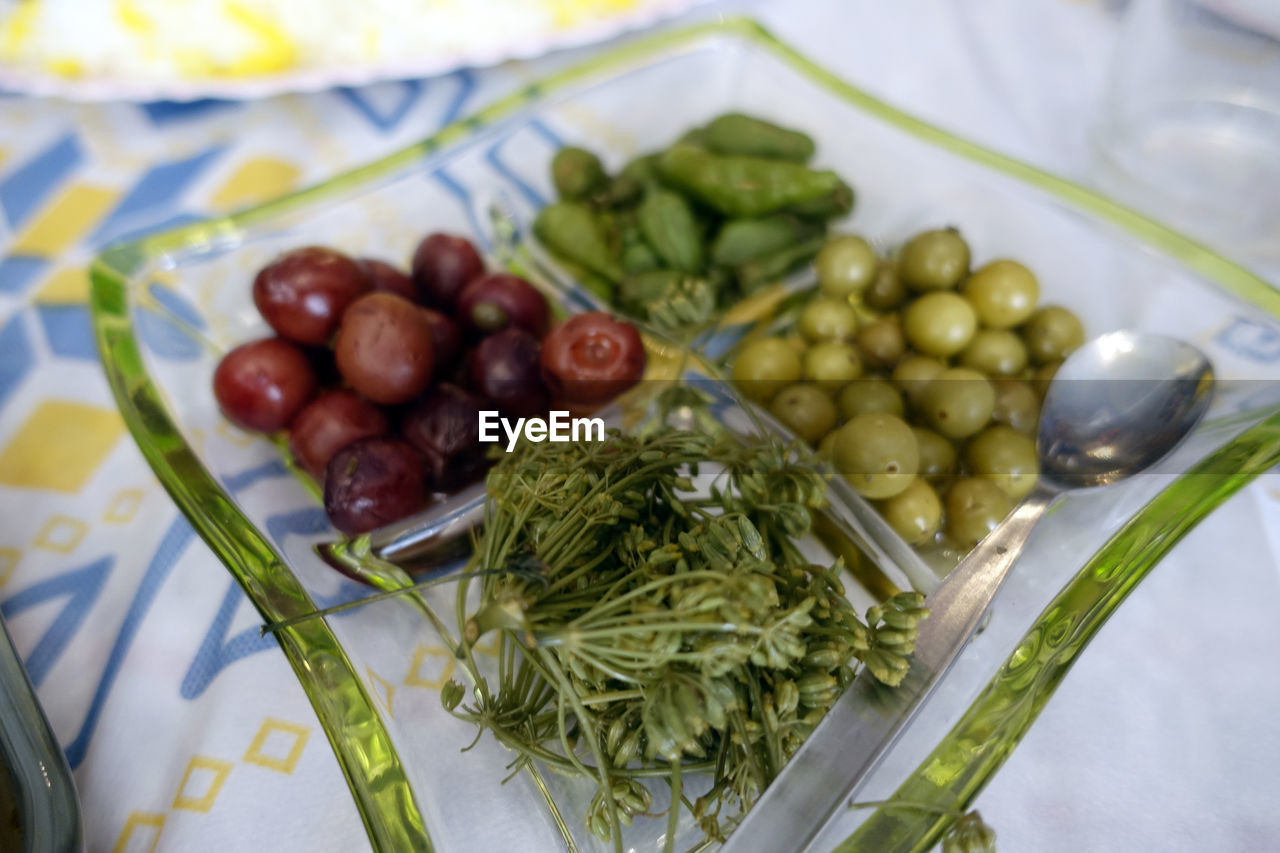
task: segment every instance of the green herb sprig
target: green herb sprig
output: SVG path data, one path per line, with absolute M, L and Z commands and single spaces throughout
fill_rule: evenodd
M 840 566 L 813 566 L 796 546 L 825 502 L 825 481 L 799 450 L 773 441 L 748 446 L 724 434 L 659 427 L 636 435 L 610 434 L 605 442 L 523 444 L 490 470 L 485 525 L 475 542 L 473 564 L 458 583 L 456 607 L 463 630 L 459 655 L 474 688 L 451 681 L 441 694 L 448 711 L 490 733 L 516 754 L 513 773 L 534 761 L 557 772 L 595 779 L 598 788 L 584 818 L 589 830 L 621 850 L 621 827 L 651 813 L 653 778 L 671 785 L 667 849 L 672 848 L 680 805 L 688 809 L 708 838 L 722 839 L 823 717 L 863 661 L 876 678 L 892 686 L 902 679 L 924 609 L 921 595 L 904 592 L 859 617 L 845 596 Z M 474 646 L 491 632 L 497 634 L 497 674 L 492 686 L 475 663 Z M 691 802 L 681 781 L 691 772 L 710 777 L 710 788 Z M 478 584 L 479 606 L 470 610 L 472 586 Z

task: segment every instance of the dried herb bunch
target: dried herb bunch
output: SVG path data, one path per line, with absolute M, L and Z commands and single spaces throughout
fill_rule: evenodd
M 750 447 L 725 434 L 660 427 L 639 436 L 611 433 L 605 442 L 523 444 L 488 474 L 489 506 L 472 567 L 457 588 L 458 621 L 464 627 L 460 656 L 475 682 L 469 701 L 461 683 L 447 684 L 442 701 L 453 714 L 489 731 L 516 754 L 515 770 L 535 761 L 557 771 L 594 778 L 600 786 L 584 819 L 592 832 L 621 850 L 621 825 L 650 812 L 652 780 L 663 779 L 672 787 L 666 842 L 671 849 L 681 802 L 709 837 L 720 839 L 776 775 L 853 677 L 859 660 L 887 684 L 897 684 L 905 673 L 923 608 L 921 595 L 902 593 L 859 617 L 846 598 L 839 566 L 812 565 L 796 546 L 825 500 L 824 479 L 796 448 L 768 441 Z M 499 633 L 496 685 L 481 677 L 472 653 L 475 643 L 491 631 Z M 711 787 L 691 802 L 682 792 L 682 773 L 709 775 Z M 479 608 L 468 615 L 468 590 L 479 582 Z

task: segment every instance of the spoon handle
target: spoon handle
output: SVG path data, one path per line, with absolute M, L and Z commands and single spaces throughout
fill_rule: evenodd
M 920 624 L 912 667 L 899 687 L 886 690 L 864 669 L 728 838 L 723 853 L 775 853 L 780 850 L 802 850 L 813 841 L 894 742 L 967 643 L 1026 542 L 1033 527 L 1058 496 L 1057 490 L 1040 485 L 947 576 L 925 602 L 931 613 Z
M 1040 485 L 999 524 L 948 574 L 942 584 L 926 601 L 931 614 L 920 623 L 915 655 L 917 661 L 940 676 L 958 655 L 978 624 L 1021 552 L 1033 528 L 1059 495 L 1057 490 Z

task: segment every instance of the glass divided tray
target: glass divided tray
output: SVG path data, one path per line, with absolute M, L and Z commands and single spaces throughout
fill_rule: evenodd
M 963 808 L 1017 742 L 1081 645 L 1174 540 L 1280 455 L 1275 388 L 1266 382 L 1280 356 L 1280 295 L 1246 272 L 1160 226 L 1076 186 L 966 142 L 883 104 L 817 66 L 749 21 L 729 20 L 631 41 L 533 84 L 402 152 L 261 207 L 108 248 L 93 266 L 92 311 L 103 363 L 126 422 L 159 479 L 269 622 L 289 620 L 367 592 L 319 561 L 311 546 L 335 537 L 312 493 L 289 473 L 275 444 L 239 433 L 220 418 L 208 384 L 220 353 L 267 330 L 253 308 L 249 286 L 256 269 L 282 250 L 315 243 L 404 263 L 420 236 L 434 229 L 467 234 L 500 260 L 506 255 L 489 213 L 497 201 L 520 228 L 553 195 L 547 165 L 557 147 L 570 142 L 600 152 L 611 170 L 637 154 L 667 145 L 688 128 L 728 109 L 754 113 L 806 131 L 817 141 L 816 163 L 834 169 L 856 186 L 858 205 L 839 229 L 858 231 L 886 250 L 920 228 L 955 224 L 972 244 L 975 265 L 1009 254 L 1038 273 L 1045 302 L 1061 302 L 1078 311 L 1091 335 L 1118 328 L 1158 331 L 1191 341 L 1211 355 L 1219 378 L 1218 403 L 1199 433 L 1154 473 L 1103 491 L 1071 497 L 1041 526 L 994 607 L 991 620 L 865 789 L 887 795 L 905 780 L 914 799 Z M 521 774 L 501 786 L 510 756 L 488 737 L 464 754 L 475 730 L 444 713 L 438 692 L 456 667 L 418 607 L 406 596 L 295 623 L 275 633 L 329 737 L 376 850 L 607 849 L 582 827 L 582 796 L 568 781 Z M 876 811 L 859 832 L 875 839 L 856 849 L 918 849 L 933 842 L 947 821 L 928 812 Z M 665 820 L 640 821 L 626 845 L 638 850 L 661 850 Z M 713 347 L 763 321 L 760 310 L 728 313 Z M 841 818 L 821 840 L 830 848 L 872 813 L 856 810 Z M 591 307 L 589 294 L 565 284 L 557 295 L 567 311 Z M 687 849 L 700 835 L 686 818 L 677 849 Z M 945 774 L 912 769 L 933 751 Z M 880 568 L 899 580 L 904 576 L 880 548 Z M 984 693 L 982 687 L 1007 657 L 1005 669 Z M 552 790 L 564 824 L 546 807 Z

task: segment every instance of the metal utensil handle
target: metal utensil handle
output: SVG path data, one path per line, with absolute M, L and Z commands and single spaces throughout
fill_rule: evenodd
M 485 485 L 482 481 L 450 497 L 426 513 L 416 515 L 394 524 L 379 529 L 370 534 L 370 548 L 375 555 L 390 562 L 427 557 L 434 552 L 451 548 L 456 541 L 463 538 L 483 521 L 486 494 Z
M 926 606 L 932 611 L 919 625 L 914 661 L 921 667 L 935 670 L 939 676 L 961 652 L 963 641 L 970 637 L 1022 551 L 1032 529 L 1061 493 L 1043 482 L 1026 498 L 948 574 L 941 586 L 927 599 Z
M 1027 541 L 1032 528 L 1057 497 L 1057 491 L 1041 485 L 951 572 L 925 604 L 932 612 L 921 622 L 911 669 L 901 685 L 888 689 L 864 669 L 727 839 L 723 853 L 776 853 L 781 850 L 802 850 L 814 840 L 867 777 L 963 649 Z

